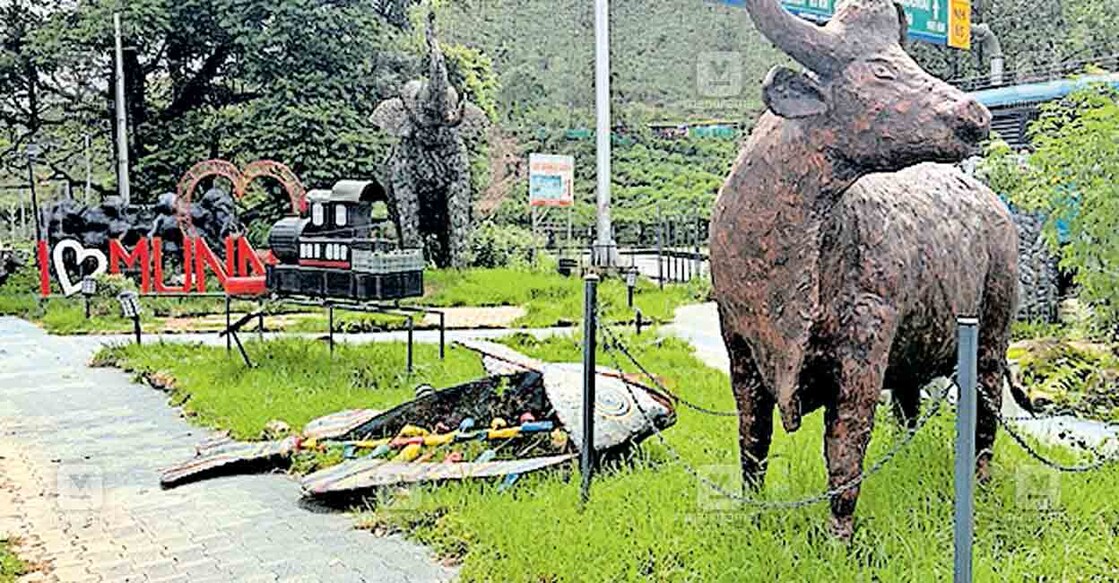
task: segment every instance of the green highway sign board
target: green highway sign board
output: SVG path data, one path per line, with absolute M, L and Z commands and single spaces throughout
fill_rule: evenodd
M 965 49 L 970 48 L 970 0 L 900 0 L 907 16 L 909 26 L 908 37 L 927 42 Z M 782 0 L 782 5 L 792 13 L 807 19 L 825 23 L 835 12 L 838 0 Z M 744 7 L 747 0 L 723 0 L 726 4 Z

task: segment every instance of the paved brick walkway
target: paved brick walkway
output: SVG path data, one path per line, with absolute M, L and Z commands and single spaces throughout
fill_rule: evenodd
M 132 382 L 118 370 L 86 368 L 85 363 L 98 344 L 90 339 L 50 336 L 22 320 L 0 317 L 0 534 L 13 534 L 25 539 L 20 553 L 30 560 L 46 562 L 52 569 L 48 578 L 64 581 L 425 581 L 450 579 L 455 573 L 436 564 L 424 548 L 398 538 L 381 538 L 353 529 L 349 514 L 317 512 L 300 507 L 298 484 L 284 475 L 230 477 L 162 492 L 158 485 L 158 469 L 192 455 L 194 446 L 211 434 L 188 424 L 167 404 L 165 395 Z

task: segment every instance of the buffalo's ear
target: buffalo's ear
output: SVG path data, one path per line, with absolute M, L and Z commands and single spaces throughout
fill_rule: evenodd
M 777 66 L 770 70 L 763 84 L 763 101 L 774 114 L 784 118 L 800 118 L 818 115 L 827 111 L 828 106 L 824 91 L 813 78 L 785 67 Z

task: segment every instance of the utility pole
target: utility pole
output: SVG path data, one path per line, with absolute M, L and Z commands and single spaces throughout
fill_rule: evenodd
M 126 114 L 122 40 L 120 14 L 115 12 L 113 16 L 115 33 L 116 93 L 116 115 L 118 160 L 118 190 L 126 207 L 130 202 L 129 164 L 128 155 L 127 126 Z
M 85 183 L 83 200 L 86 205 L 91 204 L 91 160 L 90 156 L 91 152 L 91 137 L 89 133 L 83 134 L 84 140 L 85 177 Z
M 27 146 L 26 151 L 30 193 L 34 224 L 35 241 L 42 241 L 43 235 L 40 224 L 40 220 L 41 214 L 36 193 L 35 184 L 34 163 L 41 150 L 37 144 L 33 143 Z
M 595 25 L 596 57 L 596 111 L 597 115 L 596 134 L 597 158 L 597 233 L 592 255 L 592 264 L 600 266 L 613 266 L 617 264 L 617 250 L 613 237 L 610 213 L 611 163 L 611 130 L 609 12 L 609 0 L 596 0 Z

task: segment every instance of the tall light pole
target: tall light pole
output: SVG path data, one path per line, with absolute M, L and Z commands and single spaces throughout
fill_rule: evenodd
M 83 200 L 86 205 L 90 205 L 91 185 L 91 135 L 87 133 L 83 134 L 84 140 L 85 175 L 85 183 Z
M 611 164 L 611 129 L 610 75 L 609 4 L 609 0 L 596 0 L 595 25 L 596 57 L 596 111 L 597 115 L 596 132 L 597 158 L 597 232 L 591 260 L 596 266 L 616 266 L 617 250 L 613 237 L 610 212 Z
M 113 17 L 115 34 L 116 92 L 116 108 L 118 180 L 119 193 L 126 207 L 130 202 L 129 162 L 128 157 L 126 109 L 125 104 L 125 93 L 120 13 L 114 13 Z
M 43 240 L 40 222 L 41 215 L 35 187 L 34 162 L 40 151 L 38 144 L 31 143 L 26 148 L 30 192 L 34 223 L 35 237 L 35 241 Z

